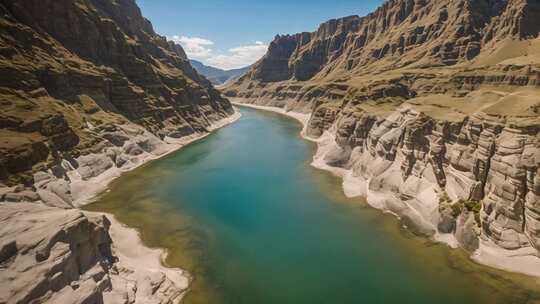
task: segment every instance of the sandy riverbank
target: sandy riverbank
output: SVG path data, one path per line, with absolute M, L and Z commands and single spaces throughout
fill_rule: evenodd
M 337 176 L 343 179 L 342 185 L 345 195 L 350 198 L 359 196 L 364 197 L 369 205 L 384 212 L 393 214 L 399 218 L 400 215 L 387 208 L 382 202 L 387 198 L 387 194 L 374 191 L 369 189 L 369 180 L 354 176 L 352 170 L 331 166 L 326 163 L 324 159 L 327 153 L 329 153 L 335 144 L 334 136 L 331 131 L 326 131 L 320 138 L 313 138 L 306 135 L 306 129 L 310 118 L 310 114 L 287 111 L 282 108 L 241 103 L 237 100 L 232 99 L 235 105 L 273 112 L 291 117 L 301 122 L 303 126 L 301 136 L 305 139 L 317 143 L 317 149 L 312 161 L 311 165 L 316 168 L 328 171 Z M 536 256 L 533 248 L 525 248 L 518 250 L 506 250 L 495 245 L 485 240 L 481 240 L 479 249 L 471 254 L 471 259 L 480 264 L 495 268 L 501 269 L 506 271 L 520 273 L 531 276 L 536 277 L 540 285 L 540 258 Z M 443 243 L 454 249 L 460 247 L 453 234 L 444 234 L 437 232 L 432 237 L 433 240 Z M 422 218 L 420 213 L 419 219 L 427 222 L 429 219 Z

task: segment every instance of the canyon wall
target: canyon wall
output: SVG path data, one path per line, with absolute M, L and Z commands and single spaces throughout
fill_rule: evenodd
M 539 249 L 539 202 L 540 124 L 515 124 L 501 116 L 478 113 L 451 121 L 431 117 L 416 109 L 413 104 L 404 103 L 389 115 L 382 117 L 354 107 L 346 107 L 338 113 L 328 115 L 328 109 L 318 109 L 313 115 L 307 130 L 307 135 L 318 136 L 331 129 L 336 144 L 330 148 L 324 159 L 327 164 L 350 169 L 353 176 L 364 180 L 368 187 L 362 193 L 367 196 L 369 191 L 386 194 L 372 202 L 399 215 L 412 226 L 428 236 L 437 233 L 454 233 L 462 246 L 473 251 L 478 248 L 478 236 L 482 235 L 504 249 L 517 249 L 530 246 Z M 461 217 L 472 217 L 472 230 L 477 236 L 470 239 L 459 234 Z
M 31 172 L 49 169 L 57 164 L 60 159 L 74 158 L 110 147 L 118 146 L 122 136 L 116 136 L 122 125 L 137 125 L 160 139 L 168 137 L 177 138 L 192 134 L 205 132 L 212 123 L 231 115 L 233 110 L 229 102 L 192 68 L 182 48 L 168 41 L 154 32 L 149 21 L 144 18 L 133 0 L 43 1 L 10 1 L 0 1 L 0 46 L 0 68 L 2 76 L 0 84 L 0 100 L 3 110 L 0 114 L 0 130 L 3 141 L 1 146 L 0 179 L 9 185 L 31 180 Z
M 108 182 L 122 173 L 174 150 L 190 141 L 200 137 L 238 117 L 228 100 L 192 68 L 182 48 L 155 33 L 150 22 L 143 17 L 134 0 L 0 0 L 0 189 L 0 303 L 178 303 L 186 290 L 189 277 L 179 270 L 169 271 L 161 266 L 159 253 L 150 253 L 156 265 L 135 259 L 132 255 L 143 251 L 135 232 L 126 254 L 111 235 L 111 222 L 104 217 L 76 210 L 105 188 Z M 128 229 L 119 227 L 117 232 Z
M 320 156 L 326 165 L 347 169 L 345 191 L 366 197 L 371 205 L 397 214 L 407 226 L 419 233 L 457 243 L 472 252 L 484 246 L 499 249 L 502 256 L 531 256 L 535 268 L 539 265 L 540 235 L 540 40 L 540 2 L 533 0 L 432 1 L 416 0 L 390 0 L 366 17 L 353 16 L 324 22 L 316 32 L 276 36 L 267 53 L 245 76 L 224 89 L 225 94 L 240 102 L 284 108 L 289 111 L 312 113 L 305 135 L 317 139 L 324 153 Z

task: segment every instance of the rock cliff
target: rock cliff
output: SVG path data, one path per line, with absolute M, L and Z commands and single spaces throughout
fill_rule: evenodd
M 501 256 L 530 256 L 534 267 L 540 266 L 540 194 L 538 186 L 540 179 L 540 29 L 540 2 L 536 0 L 427 1 L 423 0 L 389 0 L 374 12 L 364 17 L 353 16 L 324 22 L 316 32 L 279 36 L 271 43 L 267 53 L 245 76 L 224 89 L 226 96 L 237 97 L 239 102 L 279 107 L 292 111 L 312 113 L 305 135 L 318 138 L 323 164 L 348 169 L 344 190 L 352 194 L 365 196 L 371 205 L 397 214 L 407 226 L 420 233 L 455 243 L 472 252 L 491 246 L 498 248 Z
M 237 118 L 231 105 L 209 82 L 192 68 L 182 48 L 156 34 L 133 0 L 0 0 L 0 189 L 0 303 L 178 303 L 184 293 L 189 278 L 179 270 L 170 271 L 160 266 L 160 254 L 149 253 L 154 264 L 139 261 L 131 256 L 141 246 L 134 231 L 131 243 L 121 248 L 110 232 L 110 221 L 103 217 L 80 212 L 75 208 L 85 203 L 121 173 L 167 153 Z
M 524 39 L 537 37 L 540 26 L 535 21 L 539 16 L 540 10 L 538 2 L 534 0 L 486 0 L 432 1 L 396 0 L 386 2 L 374 12 L 364 17 L 353 16 L 331 20 L 320 25 L 316 32 L 291 35 L 278 35 L 270 45 L 267 53 L 244 78 L 247 82 L 255 80 L 264 83 L 291 80 L 301 81 L 327 79 L 342 80 L 360 75 L 387 72 L 405 67 L 409 69 L 453 66 L 465 62 L 469 65 L 471 60 L 494 50 L 501 41 L 507 39 Z
M 3 110 L 0 116 L 1 145 L 0 178 L 10 185 L 28 179 L 29 172 L 52 167 L 62 158 L 77 157 L 118 143 L 110 140 L 120 125 L 136 124 L 162 139 L 167 137 L 178 138 L 191 134 L 206 132 L 211 124 L 234 113 L 230 103 L 191 67 L 181 47 L 168 41 L 154 32 L 149 21 L 144 18 L 133 0 L 23 1 L 0 1 L 0 46 L 0 68 L 2 76 L 0 84 L 0 98 Z

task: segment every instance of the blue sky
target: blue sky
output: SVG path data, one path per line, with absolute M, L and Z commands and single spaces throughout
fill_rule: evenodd
M 136 0 L 142 11 L 143 15 L 152 22 L 156 31 L 183 45 L 190 58 L 199 60 L 209 65 L 227 69 L 245 66 L 254 62 L 264 54 L 268 45 L 276 34 L 291 34 L 304 31 L 314 31 L 319 24 L 329 19 L 352 15 L 364 15 L 372 11 L 384 1 L 382 0 L 289 0 L 270 1 L 254 0 L 196 0 L 192 1 L 176 0 Z

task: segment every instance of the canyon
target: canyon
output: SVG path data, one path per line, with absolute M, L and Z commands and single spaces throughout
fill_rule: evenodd
M 304 135 L 320 142 L 315 164 L 344 176 L 344 189 L 349 196 L 365 196 L 370 205 L 397 215 L 406 226 L 418 233 L 468 250 L 475 260 L 496 267 L 536 275 L 539 263 L 540 237 L 540 48 L 539 30 L 540 2 L 533 0 L 433 1 L 413 0 L 390 0 L 366 17 L 351 16 L 324 22 L 316 31 L 276 36 L 267 53 L 246 75 L 223 89 L 225 95 L 237 102 L 280 109 L 285 112 L 311 114 Z
M 81 210 L 120 175 L 173 152 L 240 118 L 231 101 L 306 119 L 303 135 L 319 145 L 313 164 L 341 176 L 346 196 L 364 197 L 369 205 L 398 216 L 402 224 L 415 233 L 467 250 L 475 261 L 507 270 L 540 277 L 540 2 L 536 0 L 389 0 L 366 17 L 351 16 L 324 22 L 316 31 L 276 36 L 266 55 L 239 78 L 217 89 L 194 69 L 182 47 L 157 34 L 133 0 L 0 0 L 0 245 L 0 303 L 180 303 L 194 278 L 182 269 L 165 267 L 166 250 L 145 248 L 137 231 L 121 225 L 113 215 Z

